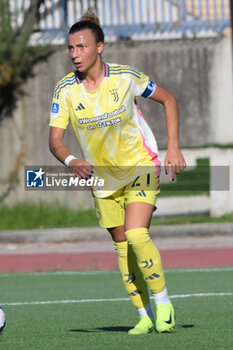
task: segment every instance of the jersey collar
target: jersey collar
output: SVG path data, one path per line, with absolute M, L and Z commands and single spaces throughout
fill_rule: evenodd
M 109 67 L 107 63 L 103 62 L 104 64 L 104 69 L 105 69 L 104 73 L 104 77 L 109 77 Z M 79 73 L 76 69 L 75 73 L 76 81 L 79 85 L 80 83 L 81 85 L 82 81 L 79 76 Z

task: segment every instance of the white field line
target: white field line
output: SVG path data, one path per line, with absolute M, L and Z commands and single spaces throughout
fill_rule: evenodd
M 85 275 L 89 276 L 94 275 L 118 274 L 119 274 L 119 270 L 104 270 L 102 271 L 62 271 L 40 272 L 35 272 L 5 273 L 0 273 L 0 278 L 2 277 L 19 276 L 24 276 L 22 275 L 31 276 L 45 276 L 74 275 Z M 231 267 L 226 267 L 194 268 L 184 268 L 164 269 L 165 273 L 201 273 L 218 272 L 233 271 L 233 266 Z
M 117 298 L 113 299 L 87 299 L 67 300 L 47 301 L 41 301 L 25 302 L 21 302 L 3 303 L 0 305 L 5 306 L 15 306 L 34 305 L 44 305 L 59 304 L 63 304 L 84 303 L 90 303 L 97 302 L 95 303 L 104 302 L 113 302 L 130 301 L 130 299 L 128 298 Z M 233 293 L 194 293 L 196 294 L 191 294 L 173 295 L 169 297 L 172 299 L 184 298 L 197 297 L 204 297 L 221 296 L 219 297 L 226 296 L 233 296 Z
M 232 272 L 233 270 L 233 266 L 229 267 L 215 267 L 197 268 L 185 268 L 169 269 L 165 269 L 165 273 L 199 273 L 220 272 L 225 272 L 227 271 Z

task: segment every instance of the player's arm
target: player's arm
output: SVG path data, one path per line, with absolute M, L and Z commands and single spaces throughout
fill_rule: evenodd
M 150 98 L 155 101 L 161 103 L 164 107 L 167 128 L 168 138 L 168 146 L 166 156 L 164 162 L 165 170 L 167 174 L 169 171 L 169 163 L 172 168 L 172 178 L 174 181 L 175 175 L 179 173 L 185 169 L 186 165 L 184 158 L 180 150 L 179 143 L 179 113 L 178 106 L 177 102 L 175 98 L 170 92 L 158 85 L 157 84 L 156 88 Z
M 81 178 L 85 178 L 89 176 L 92 170 L 92 168 L 91 164 L 86 161 L 77 159 L 73 157 L 63 142 L 64 135 L 65 133 L 65 129 L 57 127 L 50 127 L 49 144 L 49 148 L 52 154 L 61 162 L 69 167 L 71 172 L 75 175 Z M 71 159 L 70 162 L 68 157 L 72 158 Z M 67 164 L 67 160 L 68 158 L 68 162 Z

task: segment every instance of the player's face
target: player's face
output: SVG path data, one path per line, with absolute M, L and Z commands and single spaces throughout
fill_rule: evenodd
M 94 66 L 98 59 L 100 59 L 100 55 L 103 50 L 103 43 L 96 43 L 96 39 L 94 34 L 89 29 L 85 29 L 69 35 L 68 41 L 68 45 L 69 55 L 74 64 L 76 68 L 79 72 L 87 72 Z

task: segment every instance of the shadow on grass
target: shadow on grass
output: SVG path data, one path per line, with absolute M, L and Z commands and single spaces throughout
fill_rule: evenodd
M 69 332 L 86 333 L 103 332 L 109 331 L 110 332 L 127 332 L 134 327 L 118 326 L 113 326 L 109 327 L 101 327 L 90 329 L 70 329 Z M 184 324 L 182 325 L 177 325 L 178 328 L 192 328 L 196 326 L 193 324 Z M 175 332 L 164 332 L 167 334 L 171 334 Z
M 101 327 L 90 329 L 72 329 L 68 331 L 73 332 L 89 333 L 93 332 L 104 332 L 108 331 L 113 332 L 127 332 L 133 327 L 117 326 L 112 326 L 110 327 Z

